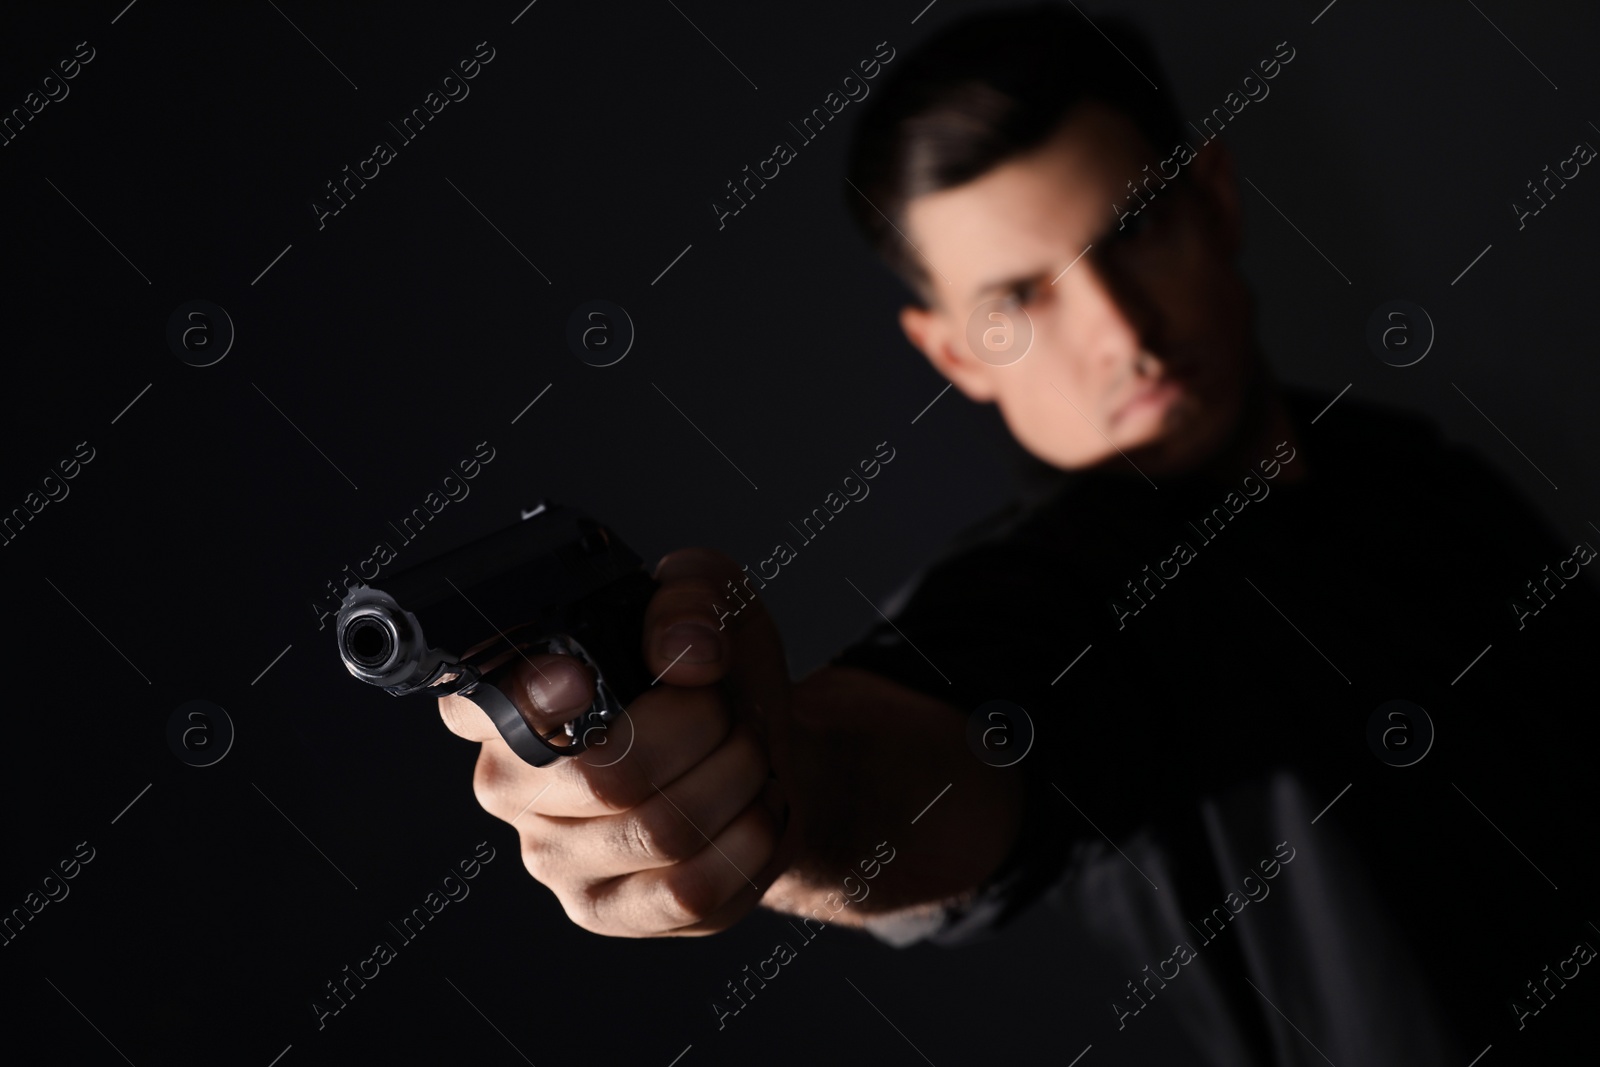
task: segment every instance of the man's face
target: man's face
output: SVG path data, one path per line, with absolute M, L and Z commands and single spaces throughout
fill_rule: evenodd
M 1226 442 L 1239 418 L 1255 366 L 1248 296 L 1233 263 L 1238 245 L 1237 201 L 1230 159 L 1220 142 L 1207 145 L 1172 181 L 1143 183 L 1169 154 L 1154 152 L 1129 118 L 1092 101 L 1073 110 L 1050 141 L 962 185 L 913 199 L 907 209 L 908 235 L 933 286 L 933 305 L 902 310 L 903 329 L 935 366 L 973 400 L 997 403 L 1015 438 L 1037 457 L 1060 468 L 1136 466 L 1147 474 L 1179 473 L 1201 464 Z M 1119 212 L 1141 209 L 1127 184 L 1132 179 L 1148 206 L 1119 225 Z M 1031 327 L 1031 344 L 1018 359 L 1018 340 Z

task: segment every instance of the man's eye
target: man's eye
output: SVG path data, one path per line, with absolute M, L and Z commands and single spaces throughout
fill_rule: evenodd
M 1036 282 L 1029 281 L 1015 285 L 1006 291 L 1005 296 L 1006 300 L 1019 306 L 1025 306 L 1032 303 L 1038 296 L 1039 288 Z

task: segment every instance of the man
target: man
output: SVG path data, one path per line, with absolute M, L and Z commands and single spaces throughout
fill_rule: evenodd
M 975 17 L 939 33 L 880 87 L 857 132 L 847 197 L 866 235 L 916 296 L 899 315 L 906 337 L 971 401 L 996 404 L 1014 436 L 1048 473 L 1039 491 L 972 530 L 919 575 L 896 618 L 803 680 L 789 681 L 779 637 L 759 598 L 731 619 L 718 612 L 729 582 L 750 589 L 737 563 L 708 549 L 667 555 L 646 621 L 645 659 L 664 682 L 630 706 L 633 747 L 621 761 L 598 751 L 539 770 L 520 763 L 469 701 L 441 702 L 450 729 L 483 745 L 474 784 L 482 806 L 518 828 L 526 865 L 582 928 L 616 936 L 702 935 L 727 928 L 756 906 L 866 928 L 887 941 L 955 941 L 998 927 L 1048 893 L 1118 961 L 1105 987 L 1104 1041 L 1163 1011 L 1190 1057 L 1204 1063 L 1458 1063 L 1493 1041 L 1557 1049 L 1600 997 L 1581 985 L 1584 894 L 1596 888 L 1593 845 L 1560 829 L 1595 812 L 1573 775 L 1591 738 L 1553 703 L 1600 631 L 1598 599 L 1577 572 L 1586 551 L 1559 544 L 1501 479 L 1412 419 L 1276 387 L 1253 334 L 1251 301 L 1235 264 L 1242 233 L 1234 164 L 1225 144 L 1188 128 L 1132 68 L 1157 69 L 1138 35 L 1104 22 L 1115 48 L 1071 10 L 1043 9 Z M 592 681 L 575 661 L 543 656 L 522 673 L 521 709 L 542 733 L 588 706 Z M 1033 746 L 1017 760 L 969 743 L 969 715 L 996 699 L 1015 709 L 994 720 Z M 860 906 L 841 906 L 841 883 L 876 877 Z M 1520 731 L 1510 701 L 1551 709 Z M 1508 776 L 1504 759 L 1538 759 L 1543 773 Z M 1281 45 L 1260 76 L 1274 78 L 1294 52 Z M 893 847 L 893 863 L 866 867 L 880 845 Z M 1457 673 L 1488 643 L 1493 657 Z

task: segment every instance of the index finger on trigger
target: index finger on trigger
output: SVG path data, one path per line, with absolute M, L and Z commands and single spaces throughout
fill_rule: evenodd
M 593 679 L 588 669 L 570 657 L 553 654 L 539 654 L 510 666 L 495 682 L 516 706 L 531 728 L 542 736 L 583 713 L 593 701 Z M 500 734 L 487 714 L 470 697 L 457 694 L 439 698 L 439 710 L 446 727 L 463 739 L 480 742 L 499 738 Z

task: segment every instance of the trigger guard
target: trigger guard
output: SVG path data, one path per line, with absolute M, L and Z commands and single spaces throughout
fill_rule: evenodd
M 552 745 L 531 728 L 511 699 L 495 685 L 481 682 L 463 695 L 478 706 L 487 714 L 506 743 L 524 761 L 536 767 L 545 766 L 564 756 L 574 755 L 583 749 L 561 748 Z
M 530 643 L 527 649 L 571 657 L 588 666 L 595 675 L 595 699 L 584 713 L 565 723 L 562 730 L 570 740 L 569 744 L 560 747 L 553 745 L 530 726 L 512 700 L 494 684 L 480 682 L 461 693 L 485 711 L 504 740 L 521 759 L 536 767 L 545 766 L 560 758 L 578 755 L 589 748 L 586 737 L 593 728 L 605 728 L 626 709 L 607 683 L 599 666 L 580 643 L 567 635 L 555 635 Z

